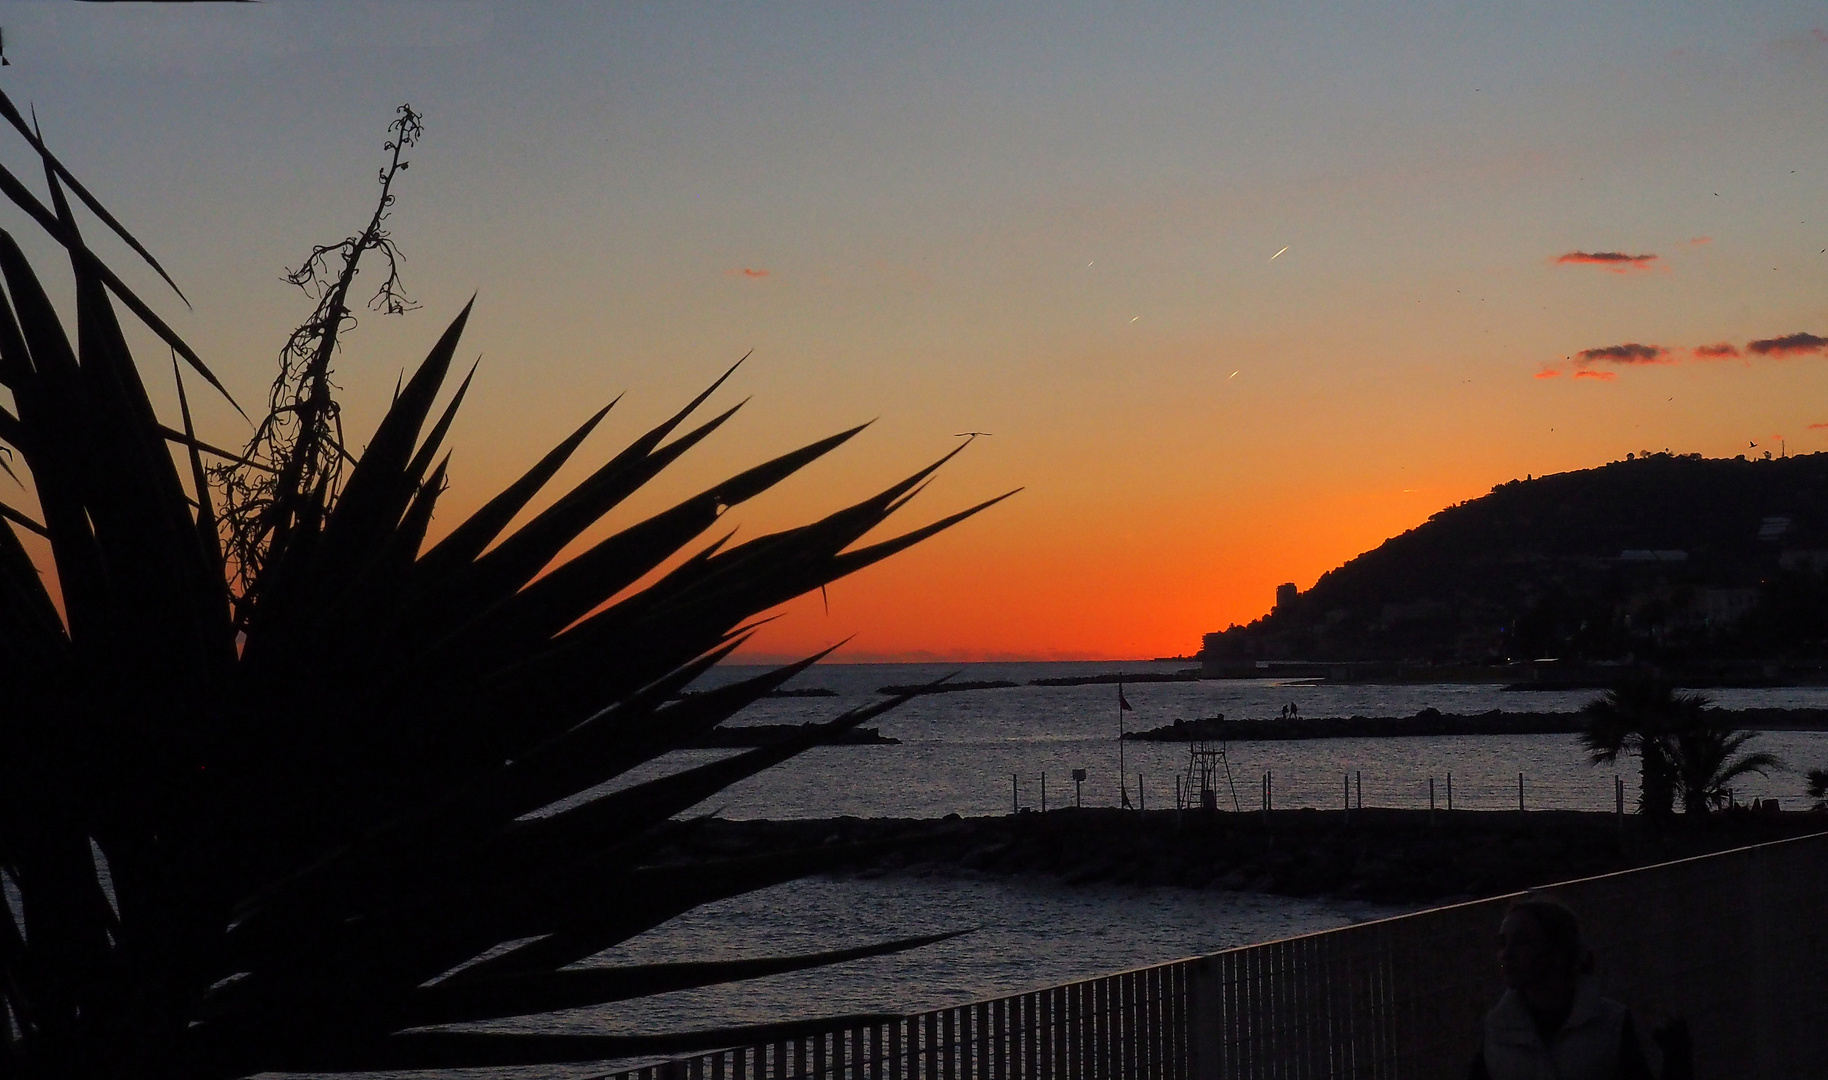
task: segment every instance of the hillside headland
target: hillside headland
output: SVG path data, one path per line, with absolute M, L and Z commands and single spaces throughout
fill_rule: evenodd
M 1207 677 L 1311 676 L 1336 680 L 1457 681 L 1468 678 L 1556 686 L 1597 686 L 1653 671 L 1694 686 L 1828 682 L 1828 453 L 1759 461 L 1654 453 L 1595 468 L 1503 483 L 1482 497 L 1447 508 L 1420 525 L 1326 573 L 1306 592 L 1283 586 L 1273 611 L 1254 622 L 1205 636 L 1202 672 Z

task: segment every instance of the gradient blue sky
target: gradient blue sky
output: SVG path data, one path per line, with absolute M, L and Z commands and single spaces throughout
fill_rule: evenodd
M 278 344 L 306 307 L 278 278 L 311 244 L 353 230 L 367 213 L 391 107 L 410 100 L 428 122 L 394 223 L 420 314 L 363 322 L 340 368 L 357 431 L 470 292 L 481 292 L 466 344 L 485 364 L 459 432 L 449 515 L 478 502 L 602 400 L 630 391 L 598 454 L 753 349 L 730 394 L 756 397 L 739 422 L 643 507 L 817 433 L 880 416 L 855 445 L 743 514 L 746 529 L 794 522 L 945 451 L 959 430 L 990 430 L 922 501 L 927 515 L 1021 484 L 1022 496 L 922 549 L 832 588 L 832 609 L 796 604 L 757 649 L 787 653 L 857 632 L 849 657 L 1132 656 L 1192 651 L 1200 633 L 1262 614 L 1278 581 L 1310 584 L 1321 571 L 1512 476 L 1591 466 L 1646 448 L 1730 455 L 1781 437 L 1793 452 L 1828 448 L 1822 355 L 1748 355 L 1750 341 L 1828 330 L 1828 149 L 1819 124 L 1828 78 L 1828 14 L 1818 5 L 1261 5 L 686 5 L 453 3 L 72 4 L 2 3 L 9 95 L 34 102 L 53 146 L 160 256 L 197 304 L 163 306 L 243 400 L 260 400 Z M 1656 255 L 1630 273 L 1555 259 L 1580 251 Z M 1629 343 L 1660 347 L 1659 363 L 1619 365 L 1580 352 Z M 225 442 L 242 437 L 232 413 L 213 407 L 206 423 Z M 1732 343 L 1741 357 L 1699 362 L 1688 349 Z M 30 166 L 16 139 L 0 156 Z

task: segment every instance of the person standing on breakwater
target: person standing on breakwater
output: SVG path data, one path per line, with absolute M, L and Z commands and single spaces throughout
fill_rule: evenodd
M 1484 1041 L 1469 1070 L 1469 1080 L 1654 1080 L 1627 1007 L 1600 996 L 1591 953 L 1582 943 L 1578 921 L 1571 910 L 1553 899 L 1530 896 L 1511 904 L 1500 926 L 1500 961 L 1508 989 L 1484 1020 Z M 1673 1070 L 1667 1080 L 1676 1080 Z

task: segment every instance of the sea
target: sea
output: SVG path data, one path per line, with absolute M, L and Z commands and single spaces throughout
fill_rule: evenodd
M 1246 893 L 928 875 L 805 879 L 703 907 L 593 959 L 592 964 L 741 958 L 827 950 L 895 937 L 962 929 L 973 933 L 928 948 L 806 972 L 495 1025 L 496 1029 L 635 1034 L 873 1011 L 909 1012 L 972 1001 L 1396 914 L 1397 908 Z M 774 698 L 759 702 L 731 723 L 799 723 L 826 719 L 881 698 L 881 687 L 936 681 L 1010 681 L 1017 686 L 917 697 L 869 724 L 899 744 L 817 748 L 727 790 L 693 811 L 740 819 L 806 819 L 845 816 L 937 817 L 1118 804 L 1121 782 L 1133 802 L 1166 809 L 1188 764 L 1186 744 L 1123 742 L 1118 733 L 1204 717 L 1275 719 L 1290 705 L 1304 717 L 1503 711 L 1577 712 L 1594 691 L 1510 691 L 1494 685 L 1338 685 L 1275 679 L 1124 683 L 1122 711 L 1118 685 L 1035 686 L 1034 679 L 1184 671 L 1188 662 L 819 665 L 798 676 L 788 687 L 830 689 L 834 696 Z M 1230 743 L 1220 800 L 1244 811 L 1260 807 L 1266 773 L 1279 808 L 1363 806 L 1426 808 L 1432 779 L 1438 805 L 1446 806 L 1449 776 L 1457 809 L 1517 809 L 1540 809 L 1612 810 L 1617 776 L 1635 793 L 1634 761 L 1594 767 L 1572 735 L 1367 738 Z M 1805 770 L 1828 767 L 1828 732 L 1770 732 L 1748 747 L 1776 753 L 1787 767 L 1739 784 L 1737 799 L 1776 798 L 1784 807 L 1802 807 Z M 1828 687 L 1707 690 L 1722 708 L 1828 707 Z M 609 786 L 618 787 L 736 751 L 675 753 Z M 707 673 L 697 688 L 726 684 L 765 669 L 729 664 Z M 606 1066 L 524 1069 L 525 1078 L 595 1076 Z

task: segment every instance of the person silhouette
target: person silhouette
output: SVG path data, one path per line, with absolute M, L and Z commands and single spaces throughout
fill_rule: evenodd
M 1469 1080 L 1654 1080 L 1629 1010 L 1617 1002 L 1601 997 L 1593 969 L 1593 955 L 1582 942 L 1578 920 L 1570 909 L 1552 898 L 1530 895 L 1509 905 L 1499 930 L 1500 961 L 1508 989 L 1484 1020 L 1484 1039 L 1469 1071 Z

